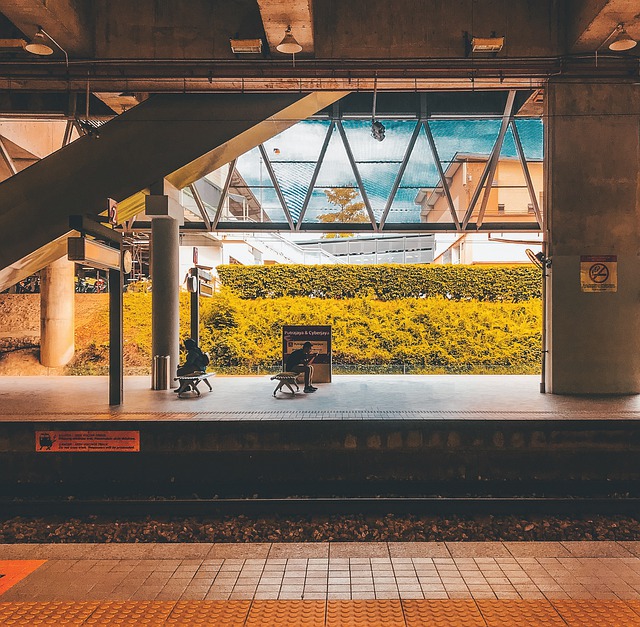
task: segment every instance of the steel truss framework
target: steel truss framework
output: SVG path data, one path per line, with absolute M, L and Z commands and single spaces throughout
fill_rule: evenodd
M 213 207 L 203 201 L 196 185 L 189 186 L 189 193 L 193 198 L 202 221 L 186 221 L 183 229 L 193 231 L 256 231 L 301 232 L 366 232 L 370 233 L 413 232 L 431 233 L 442 232 L 466 233 L 481 232 L 541 232 L 543 228 L 543 217 L 514 116 L 515 89 L 508 92 L 500 122 L 500 127 L 492 149 L 486 160 L 480 179 L 467 206 L 456 208 L 445 168 L 439 154 L 426 111 L 420 114 L 407 145 L 392 186 L 380 215 L 376 217 L 343 123 L 343 118 L 338 107 L 334 107 L 301 207 L 294 211 L 289 204 L 264 144 L 258 146 L 260 158 L 264 165 L 284 219 L 280 221 L 263 221 L 231 220 L 224 212 L 232 188 L 232 181 L 237 173 L 238 159 L 230 163 L 217 205 Z M 353 175 L 354 185 L 364 205 L 367 220 L 363 222 L 318 222 L 305 219 L 328 148 L 336 130 L 339 137 Z M 388 219 L 395 199 L 421 132 L 425 135 L 439 179 L 436 187 L 446 200 L 451 221 L 425 222 L 393 222 Z M 487 221 L 487 208 L 506 134 L 510 128 L 529 197 L 531 212 L 502 221 Z M 475 116 L 468 115 L 464 118 L 471 121 Z

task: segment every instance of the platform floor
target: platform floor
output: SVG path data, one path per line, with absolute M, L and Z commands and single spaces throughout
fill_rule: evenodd
M 354 625 L 417 626 L 572 625 L 625 626 L 640 625 L 640 542 L 530 542 L 237 544 L 112 544 L 0 545 L 0 612 L 0 625 L 68 624 L 79 625 Z
M 170 390 L 152 391 L 149 377 L 126 377 L 124 403 L 116 407 L 108 406 L 108 379 L 104 377 L 0 377 L 0 421 L 57 420 L 307 420 L 420 419 L 430 420 L 462 419 L 475 420 L 498 419 L 512 420 L 543 419 L 640 419 L 640 395 L 583 397 L 540 394 L 538 376 L 489 375 L 477 376 L 449 375 L 337 375 L 329 384 L 317 384 L 318 391 L 312 394 L 273 393 L 277 383 L 266 376 L 239 377 L 217 376 L 210 379 L 214 391 L 201 384 L 202 396 L 189 395 L 180 399 Z

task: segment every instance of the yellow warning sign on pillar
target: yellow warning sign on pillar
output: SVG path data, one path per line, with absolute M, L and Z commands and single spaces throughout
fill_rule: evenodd
M 581 290 L 584 292 L 617 292 L 617 255 L 602 255 L 600 256 L 580 256 L 580 268 Z

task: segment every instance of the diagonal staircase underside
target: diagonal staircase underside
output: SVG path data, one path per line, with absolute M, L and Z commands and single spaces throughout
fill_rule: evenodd
M 81 138 L 6 180 L 0 184 L 0 292 L 66 254 L 66 239 L 70 233 L 69 217 L 73 215 L 98 214 L 104 211 L 107 197 L 124 202 L 118 218 L 125 221 L 144 206 L 137 197 L 141 191 L 163 178 L 179 189 L 194 182 L 249 150 L 343 97 L 347 92 L 318 92 L 282 94 L 183 94 L 157 95 L 100 127 L 99 134 Z

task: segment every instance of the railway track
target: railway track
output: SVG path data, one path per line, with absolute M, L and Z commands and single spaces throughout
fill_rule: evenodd
M 539 515 L 577 515 L 592 514 L 613 515 L 617 514 L 640 515 L 640 497 L 526 497 L 521 496 L 507 497 L 416 497 L 382 496 L 377 497 L 332 497 L 246 498 L 122 498 L 8 499 L 0 500 L 0 510 L 4 516 L 76 516 L 99 515 L 122 516 L 181 516 L 288 515 L 346 515 L 353 514 L 376 515 L 390 514 L 405 515 L 503 515 L 516 514 Z

